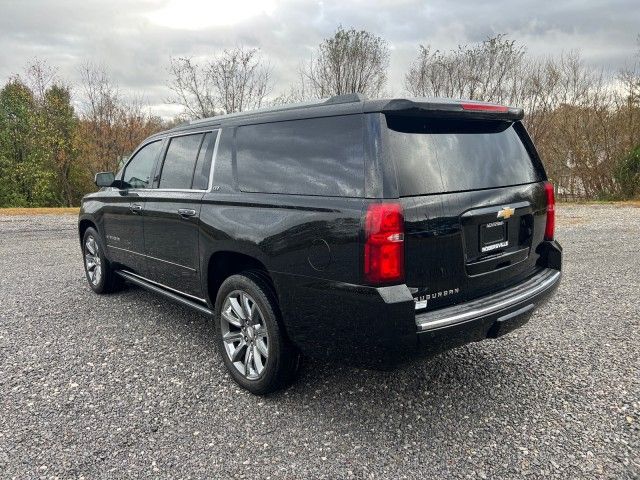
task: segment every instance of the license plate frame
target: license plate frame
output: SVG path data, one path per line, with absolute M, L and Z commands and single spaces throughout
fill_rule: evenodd
M 498 220 L 500 221 L 491 222 L 480 225 L 479 233 L 480 247 L 481 254 L 508 247 L 508 226 L 507 222 L 503 220 Z

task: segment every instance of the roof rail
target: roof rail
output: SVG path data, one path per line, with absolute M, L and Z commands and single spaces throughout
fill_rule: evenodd
M 333 96 L 327 100 L 322 104 L 339 104 L 346 103 L 361 102 L 366 100 L 366 98 L 363 94 L 359 93 L 351 93 L 349 94 L 345 94 Z

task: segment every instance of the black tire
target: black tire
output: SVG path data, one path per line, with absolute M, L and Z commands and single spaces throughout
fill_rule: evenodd
M 119 289 L 122 284 L 121 278 L 117 276 L 111 267 L 108 260 L 105 255 L 105 249 L 100 236 L 94 228 L 88 227 L 83 236 L 82 245 L 83 261 L 87 280 L 91 289 L 98 294 L 110 293 Z
M 276 297 L 268 277 L 261 272 L 253 271 L 246 271 L 228 277 L 219 288 L 216 300 L 214 324 L 217 332 L 216 339 L 220 355 L 230 375 L 237 384 L 256 395 L 264 395 L 286 387 L 294 380 L 300 361 L 300 354 L 286 337 L 280 321 L 280 313 Z M 238 326 L 226 320 L 231 313 L 234 320 L 242 320 L 232 309 L 232 299 L 239 300 L 243 292 L 251 308 L 242 310 L 248 318 Z M 235 362 L 231 360 L 232 352 L 240 351 L 240 360 Z M 223 340 L 223 336 L 229 339 L 240 336 L 244 338 L 235 340 L 238 344 Z M 265 345 L 268 356 L 264 357 L 262 353 Z M 253 314 L 246 315 L 247 310 L 251 310 Z M 226 306 L 224 318 L 222 312 Z M 244 342 L 244 350 L 241 349 Z

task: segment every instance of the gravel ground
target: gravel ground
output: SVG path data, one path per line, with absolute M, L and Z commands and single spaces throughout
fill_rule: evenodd
M 565 276 L 555 299 L 537 313 L 527 326 L 501 339 L 470 345 L 389 373 L 378 372 L 306 362 L 298 382 L 287 391 L 262 399 L 243 392 L 225 374 L 215 351 L 211 332 L 205 318 L 135 287 L 107 297 L 92 294 L 84 278 L 73 216 L 0 217 L 0 476 L 20 478 L 204 477 L 331 478 L 640 478 L 640 208 L 603 206 L 560 206 L 558 236 L 565 249 Z

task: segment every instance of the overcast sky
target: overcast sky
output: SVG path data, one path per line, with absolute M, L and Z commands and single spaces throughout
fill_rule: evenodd
M 0 79 L 5 80 L 12 74 L 21 72 L 33 58 L 43 59 L 58 69 L 60 76 L 73 83 L 77 81 L 79 64 L 88 60 L 105 65 L 123 92 L 142 94 L 156 114 L 170 115 L 176 111 L 164 102 L 169 95 L 167 87 L 167 67 L 170 56 L 206 56 L 236 45 L 259 47 L 269 60 L 274 73 L 274 93 L 287 90 L 287 85 L 295 80 L 297 69 L 323 38 L 332 34 L 338 24 L 368 30 L 385 38 L 392 52 L 387 90 L 394 95 L 403 95 L 402 78 L 420 44 L 429 44 L 438 49 L 450 49 L 459 44 L 476 42 L 496 33 L 506 33 L 526 46 L 533 55 L 555 54 L 563 50 L 579 49 L 588 63 L 612 71 L 631 63 L 638 50 L 637 36 L 640 32 L 640 2 L 636 0 L 612 0 L 607 2 L 594 0 L 551 1 L 489 0 L 416 1 L 412 0 L 353 1 L 347 0 L 308 1 L 296 0 L 131 0 L 75 1 L 53 0 L 0 0 Z

